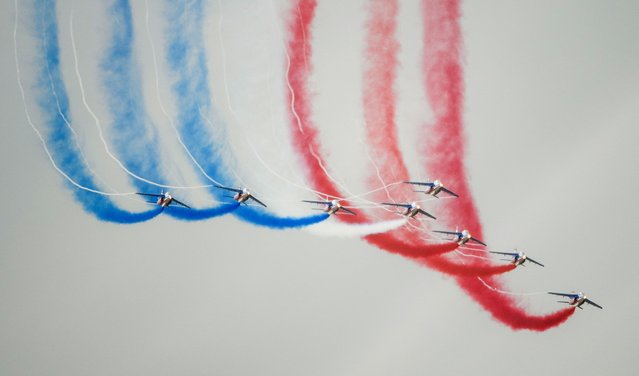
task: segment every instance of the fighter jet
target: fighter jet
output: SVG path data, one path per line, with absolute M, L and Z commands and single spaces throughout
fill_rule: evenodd
M 342 206 L 338 199 L 328 200 L 328 197 L 326 201 L 322 201 L 302 200 L 303 202 L 310 203 L 319 204 L 324 206 L 321 210 L 325 212 L 330 215 L 338 213 L 340 211 L 353 215 L 356 215 L 356 213 Z
M 250 199 L 254 200 L 256 202 L 264 207 L 268 206 L 251 194 L 247 188 L 243 188 L 239 189 L 227 187 L 219 185 L 214 185 L 218 188 L 226 190 L 235 192 L 235 195 L 231 197 L 239 203 L 242 203 L 246 205 L 246 201 Z
M 460 245 L 461 245 L 465 244 L 470 241 L 486 246 L 486 244 L 482 242 L 482 241 L 473 237 L 472 236 L 468 230 L 463 230 L 460 232 L 454 231 L 456 232 L 448 231 L 442 231 L 434 230 L 434 232 L 446 234 L 454 235 L 456 239 L 455 241 Z
M 568 304 L 576 307 L 582 309 L 584 309 L 580 307 L 585 303 L 592 305 L 601 309 L 603 309 L 603 307 L 597 304 L 591 300 L 587 298 L 587 296 L 581 292 L 575 293 L 566 293 L 548 292 L 548 294 L 556 295 L 565 297 L 571 299 L 568 301 L 559 301 L 557 302 Z
M 418 214 L 422 214 L 427 216 L 433 219 L 437 219 L 435 217 L 422 209 L 416 202 L 406 203 L 401 204 L 393 203 L 382 203 L 383 205 L 387 205 L 406 208 L 401 214 L 409 218 L 414 218 Z
M 436 180 L 432 182 L 429 182 L 405 181 L 404 183 L 415 185 L 429 187 L 425 190 L 416 190 L 416 192 L 420 192 L 431 195 L 437 198 L 439 198 L 437 195 L 442 192 L 444 192 L 454 197 L 459 197 L 457 194 L 446 188 L 443 185 L 440 180 Z
M 540 266 L 544 267 L 544 265 L 534 260 L 529 257 L 523 252 L 510 253 L 508 252 L 502 252 L 490 251 L 490 253 L 504 255 L 513 257 L 513 258 L 511 262 L 516 266 L 523 265 L 526 261 L 529 261 Z
M 161 191 L 161 194 L 157 194 L 145 193 L 137 192 L 136 194 L 144 196 L 156 197 L 158 199 L 155 201 L 148 201 L 148 202 L 157 204 L 163 209 L 174 203 L 190 209 L 190 206 L 187 205 L 176 199 L 168 192 Z

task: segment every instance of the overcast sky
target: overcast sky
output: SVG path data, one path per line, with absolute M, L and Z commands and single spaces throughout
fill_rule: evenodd
M 635 343 L 639 336 L 636 264 L 639 260 L 633 232 L 638 225 L 639 149 L 636 145 L 639 134 L 639 3 L 635 1 L 465 1 L 462 20 L 465 49 L 467 171 L 488 242 L 497 249 L 520 248 L 547 266 L 520 268 L 505 276 L 506 286 L 517 293 L 582 290 L 606 309 L 581 309 L 563 325 L 543 333 L 514 332 L 498 322 L 462 292 L 451 278 L 373 247 L 356 238 L 319 237 L 300 230 L 276 231 L 246 224 L 228 216 L 199 223 L 181 222 L 162 216 L 143 224 L 124 226 L 101 222 L 84 212 L 49 161 L 26 118 L 16 78 L 13 32 L 15 11 L 13 1 L 2 0 L 0 16 L 2 136 L 0 142 L 3 208 L 0 218 L 0 375 L 220 374 L 225 375 L 413 375 L 506 374 L 533 375 L 573 371 L 583 375 L 636 374 Z M 339 176 L 358 190 L 362 172 L 352 167 L 367 163 L 362 146 L 342 147 L 361 136 L 361 128 L 332 125 L 337 116 L 358 118 L 359 112 L 325 93 L 351 99 L 361 91 L 355 79 L 360 56 L 350 43 L 361 43 L 364 1 L 320 3 L 314 25 L 317 42 L 317 120 L 325 138 L 335 140 L 329 158 Z M 282 68 L 281 36 L 275 32 L 285 6 L 245 5 L 223 0 L 226 55 L 237 124 L 284 117 L 284 109 L 273 97 L 243 91 L 241 83 Z M 100 1 L 60 1 L 58 13 L 65 77 L 72 100 L 81 103 L 69 47 L 70 11 L 74 12 L 75 37 L 89 99 L 99 115 L 108 110 L 100 100 L 97 73 L 103 29 L 110 25 Z M 398 35 L 402 48 L 399 84 L 407 86 L 420 64 L 415 35 L 421 33 L 417 1 L 401 1 Z M 262 168 L 257 170 L 243 137 L 250 137 L 235 128 L 228 130 L 240 156 L 238 173 L 272 197 L 282 190 Z M 78 105 L 76 115 L 90 160 L 118 184 L 126 180 L 105 156 L 88 113 Z M 132 1 L 145 86 L 153 88 L 150 50 L 144 39 L 144 1 Z M 17 31 L 22 80 L 33 83 L 36 68 L 27 64 L 34 52 L 30 28 L 22 23 Z M 549 312 L 559 308 L 551 296 L 534 295 L 520 298 L 534 312 Z M 218 49 L 219 15 L 214 1 L 207 15 L 207 46 Z M 162 11 L 152 6 L 150 26 L 158 56 L 162 57 Z M 273 49 L 276 61 L 257 67 L 269 50 L 259 50 L 252 62 L 246 55 L 257 37 Z M 166 143 L 175 171 L 187 162 L 174 140 Z M 400 120 L 429 115 L 410 103 L 401 102 Z M 152 90 L 146 99 L 152 117 L 167 130 Z M 268 159 L 278 167 L 289 169 L 285 145 Z M 160 83 L 167 110 L 173 111 L 167 82 Z M 410 162 L 418 159 L 407 141 L 401 147 Z M 27 2 L 21 1 L 21 23 L 30 20 Z M 262 85 L 257 93 L 272 93 L 280 88 Z M 35 100 L 26 98 L 31 113 L 39 112 Z M 177 171 L 186 182 L 198 174 Z M 276 142 L 256 145 L 266 153 Z M 211 70 L 223 63 L 211 56 Z M 266 132 L 276 137 L 285 127 Z M 411 130 L 402 129 L 404 140 L 410 138 Z M 212 90 L 224 88 L 218 80 Z

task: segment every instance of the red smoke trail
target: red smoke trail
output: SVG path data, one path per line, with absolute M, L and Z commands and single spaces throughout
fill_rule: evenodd
M 289 116 L 293 134 L 294 144 L 297 154 L 303 158 L 304 165 L 310 170 L 309 178 L 315 189 L 334 197 L 341 197 L 340 193 L 322 169 L 318 160 L 312 155 L 311 148 L 316 155 L 322 155 L 316 127 L 312 124 L 310 115 L 311 111 L 310 95 L 305 84 L 312 68 L 310 55 L 312 50 L 310 43 L 312 35 L 310 26 L 315 14 L 316 0 L 299 0 L 293 2 L 290 14 L 291 18 L 288 24 L 291 37 L 288 43 L 288 47 L 290 61 L 287 73 L 287 79 L 291 89 L 287 93 L 291 109 Z M 350 219 L 357 222 L 355 218 Z
M 513 263 L 493 265 L 495 264 L 478 263 L 460 264 L 441 257 L 436 258 L 429 258 L 423 261 L 425 264 L 447 274 L 462 277 L 473 277 L 478 276 L 485 277 L 500 274 L 514 270 L 516 267 Z
M 293 3 L 289 23 L 289 30 L 291 37 L 288 44 L 290 62 L 287 79 L 291 87 L 288 93 L 291 110 L 289 116 L 295 149 L 309 171 L 309 177 L 315 189 L 336 197 L 342 196 L 322 169 L 320 163 L 313 153 L 321 158 L 321 150 L 317 130 L 310 117 L 311 110 L 310 95 L 306 86 L 311 68 L 309 64 L 312 50 L 310 43 L 312 22 L 316 6 L 316 0 L 298 0 Z M 439 254 L 453 250 L 458 246 L 454 243 L 439 245 L 412 245 L 378 236 L 369 236 L 366 240 L 393 253 L 398 253 L 411 258 L 424 257 L 433 254 Z M 365 101 L 376 102 L 370 105 L 379 104 L 382 109 L 380 113 L 369 115 L 369 120 L 377 124 L 375 119 L 377 115 L 385 117 L 382 126 L 385 131 L 377 135 L 377 140 L 381 142 L 394 127 L 387 127 L 388 119 L 392 122 L 394 115 L 394 95 L 391 88 L 381 101 L 371 96 L 365 98 Z M 384 41 L 389 30 L 394 33 L 394 20 L 390 24 L 380 21 L 371 22 L 374 27 L 381 26 L 381 30 L 373 41 Z M 352 223 L 362 223 L 372 221 L 361 212 L 359 216 L 341 216 L 340 219 Z M 389 71 L 379 64 L 371 66 L 371 71 L 380 70 L 386 78 L 394 78 L 395 61 Z M 367 85 L 373 89 L 385 90 L 388 85 L 383 79 Z M 371 54 L 384 53 L 385 46 L 379 49 L 369 48 Z M 382 6 L 375 14 L 381 17 L 387 8 Z M 397 47 L 396 41 L 394 51 L 388 55 L 394 60 Z M 397 158 L 400 154 L 395 145 L 394 154 Z M 407 174 L 405 168 L 399 172 L 406 178 Z M 391 11 L 396 15 L 396 3 Z M 407 237 L 411 234 L 402 234 L 401 238 Z M 377 147 L 376 150 L 384 150 L 384 147 Z M 388 175 L 383 178 L 389 179 Z
M 475 277 L 470 277 L 466 278 L 457 278 L 458 284 L 466 291 L 479 303 L 490 312 L 493 317 L 511 328 L 516 330 L 525 329 L 535 331 L 544 331 L 557 326 L 565 322 L 575 311 L 575 307 L 568 307 L 552 313 L 544 315 L 533 315 L 526 313 L 524 309 L 518 305 L 517 301 L 511 297 L 494 291 L 487 288 Z M 483 278 L 485 282 L 495 283 L 495 279 L 489 279 Z
M 365 239 L 370 243 L 391 253 L 399 254 L 406 257 L 416 259 L 422 263 L 424 257 L 439 255 L 455 250 L 458 246 L 456 243 L 434 244 L 410 244 L 400 240 L 388 233 L 381 233 L 383 234 L 378 234 L 366 236 Z
M 366 44 L 366 66 L 363 78 L 363 106 L 367 138 L 367 144 L 371 146 L 379 173 L 385 182 L 409 180 L 409 174 L 400 151 L 395 122 L 395 110 L 396 98 L 394 85 L 398 63 L 397 58 L 399 44 L 395 37 L 398 4 L 396 0 L 375 0 L 368 5 L 369 17 L 366 27 L 367 31 Z M 444 258 L 424 259 L 424 257 L 441 255 L 457 248 L 456 243 L 438 244 L 425 244 L 420 240 L 414 240 L 414 235 L 405 227 L 387 233 L 364 237 L 368 242 L 392 253 L 398 253 L 410 258 L 419 257 L 421 262 L 449 274 L 458 275 L 487 275 L 501 273 L 512 269 L 502 266 L 477 268 L 472 270 L 453 263 Z M 406 198 L 415 195 L 410 186 L 404 185 L 394 190 L 397 198 Z M 369 185 L 374 186 L 380 184 L 376 170 L 369 179 Z M 383 191 L 379 191 L 375 199 L 379 201 L 387 201 Z
M 474 262 L 468 265 L 454 264 L 442 257 L 423 259 L 420 255 L 427 253 L 435 254 L 456 248 L 456 244 L 440 245 L 410 245 L 389 234 L 371 235 L 366 240 L 381 248 L 413 258 L 424 260 L 426 264 L 448 273 L 470 275 L 457 278 L 458 284 L 491 313 L 493 317 L 514 329 L 544 330 L 563 323 L 574 311 L 574 307 L 543 316 L 531 316 L 519 307 L 514 299 L 486 288 L 473 276 L 512 270 L 514 265 L 492 266 L 482 262 Z M 461 69 L 458 63 L 441 66 L 425 63 L 427 82 L 431 101 L 437 90 L 446 89 L 445 96 L 434 106 L 440 138 L 434 144 L 444 165 L 453 167 L 452 173 L 444 175 L 438 168 L 439 176 L 445 176 L 446 181 L 453 184 L 460 192 L 465 193 L 462 199 L 451 201 L 449 212 L 454 221 L 465 220 L 465 225 L 477 234 L 481 234 L 481 226 L 463 172 L 462 158 L 463 150 L 457 143 L 462 140 L 461 123 Z M 296 148 L 310 170 L 312 181 L 316 188 L 339 197 L 339 192 L 324 173 L 317 159 L 309 151 L 310 145 L 318 156 L 320 152 L 315 126 L 309 121 L 310 105 L 305 85 L 310 68 L 306 66 L 311 49 L 308 40 L 310 26 L 316 2 L 300 0 L 291 30 L 293 37 L 289 45 L 292 57 L 288 79 L 293 89 L 289 99 L 296 102 L 297 116 L 291 110 L 292 125 L 297 125 L 297 129 L 293 129 Z M 391 145 L 397 144 L 392 119 L 394 99 L 392 94 L 380 103 L 391 107 L 384 108 L 386 121 L 379 125 L 380 132 L 368 135 L 374 140 L 394 139 Z M 458 26 L 452 25 L 452 42 L 458 41 L 452 55 L 457 60 L 460 37 Z M 383 161 L 399 163 L 401 155 L 397 149 L 390 149 Z M 438 13 L 433 12 L 425 34 L 432 40 L 433 19 L 437 19 Z M 457 4 L 453 3 L 453 12 L 448 13 L 456 20 L 458 16 Z M 376 99 L 365 96 L 366 108 L 375 103 Z M 439 76 L 443 80 L 432 80 L 440 71 L 445 73 Z M 437 50 L 426 48 L 425 57 Z M 366 220 L 365 216 L 359 216 L 362 221 Z M 493 279 L 488 279 L 492 284 L 496 284 Z M 424 7 L 425 13 L 428 8 L 427 3 Z M 451 126 L 450 131 L 443 126 Z M 449 32 L 444 37 L 451 37 Z M 388 64 L 392 69 L 395 64 Z M 443 45 L 433 44 L 439 48 Z
M 369 9 L 370 17 L 366 25 L 367 33 L 365 62 L 366 66 L 363 77 L 363 113 L 366 126 L 367 141 L 376 155 L 372 156 L 378 161 L 377 167 L 382 178 L 385 182 L 394 182 L 406 179 L 409 174 L 404 164 L 396 163 L 402 158 L 397 137 L 395 123 L 395 84 L 399 44 L 394 37 L 396 28 L 397 0 L 376 0 L 369 3 Z M 406 186 L 402 186 L 402 191 L 399 197 L 410 197 L 414 192 Z M 369 184 L 373 186 L 381 184 L 378 176 L 375 172 L 369 179 Z M 387 200 L 382 190 L 377 195 L 377 200 Z
M 458 61 L 461 38 L 458 23 L 458 5 L 455 1 L 449 4 L 425 2 L 424 9 L 427 41 L 424 53 L 426 85 L 436 115 L 435 134 L 440 136 L 432 144 L 437 153 L 436 170 L 446 182 L 464 194 L 462 199 L 449 201 L 448 213 L 454 222 L 463 223 L 476 234 L 481 234 L 481 228 L 465 177 L 462 163 L 463 153 L 461 119 L 462 89 L 462 72 Z M 336 196 L 341 196 L 322 169 L 319 162 L 311 153 L 309 147 L 313 148 L 316 155 L 321 155 L 315 126 L 310 122 L 310 105 L 308 92 L 305 86 L 310 70 L 308 63 L 311 50 L 309 42 L 311 22 L 316 4 L 313 0 L 300 0 L 295 3 L 290 29 L 292 37 L 288 47 L 292 55 L 288 79 L 292 89 L 288 96 L 292 103 L 291 119 L 296 149 L 309 169 L 311 180 L 315 188 Z M 516 300 L 479 285 L 477 278 L 457 277 L 458 284 L 463 288 L 498 320 L 505 323 L 514 329 L 544 330 L 562 323 L 573 313 L 574 309 L 563 310 L 546 316 L 531 316 L 517 306 Z M 366 237 L 368 241 L 392 252 L 400 253 L 412 258 L 419 258 L 415 248 L 408 247 L 396 237 L 387 234 Z M 483 262 L 476 261 L 464 266 L 452 264 L 442 257 L 424 259 L 427 264 L 450 273 L 479 273 L 478 268 L 485 270 L 490 267 Z M 385 139 L 395 127 L 388 114 L 394 114 L 394 107 L 385 108 L 386 121 L 381 125 L 382 133 L 373 134 L 373 139 Z M 401 161 L 401 154 L 391 149 L 384 160 Z M 419 250 L 433 252 L 437 245 L 419 247 Z M 381 102 L 385 105 L 395 101 L 391 95 Z M 386 24 L 382 22 L 382 29 L 388 25 L 394 32 L 394 23 Z M 359 220 L 366 221 L 365 216 L 359 216 Z M 501 267 L 512 269 L 512 264 Z M 443 33 L 439 38 L 434 31 Z M 353 221 L 353 217 L 343 217 Z M 457 247 L 454 243 L 447 247 Z
M 429 102 L 435 114 L 435 120 L 428 135 L 428 158 L 425 162 L 427 169 L 451 186 L 460 194 L 460 199 L 446 201 L 446 218 L 456 224 L 462 224 L 479 237 L 482 238 L 482 229 L 466 178 L 463 162 L 464 152 L 464 140 L 462 112 L 463 100 L 463 73 L 461 65 L 461 32 L 459 24 L 459 0 L 422 0 L 425 32 L 423 68 L 426 90 Z M 528 314 L 510 297 L 485 287 L 476 277 L 457 277 L 458 284 L 496 319 L 515 329 L 526 329 L 538 331 L 546 330 L 562 323 L 574 313 L 574 308 L 564 309 L 547 315 L 535 316 Z M 486 282 L 493 286 L 500 286 L 499 281 L 494 278 L 487 278 Z M 474 266 L 486 265 L 484 261 L 477 259 L 471 261 Z

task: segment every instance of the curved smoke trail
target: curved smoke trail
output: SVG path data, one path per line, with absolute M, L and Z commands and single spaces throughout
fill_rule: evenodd
M 37 55 L 39 70 L 37 74 L 38 80 L 34 88 L 39 106 L 43 114 L 44 121 L 48 129 L 44 137 L 47 148 L 56 164 L 66 175 L 80 186 L 85 187 L 95 192 L 90 192 L 84 189 L 73 189 L 74 197 L 82 206 L 84 210 L 94 215 L 100 220 L 126 224 L 146 221 L 156 216 L 161 212 L 160 208 L 143 212 L 131 212 L 119 208 L 106 196 L 96 193 L 99 189 L 87 167 L 81 157 L 71 131 L 65 121 L 72 122 L 66 88 L 63 82 L 60 70 L 60 55 L 58 39 L 58 29 L 55 14 L 55 2 L 51 0 L 37 0 L 34 4 L 34 30 L 38 31 L 35 36 L 38 50 Z M 52 92 L 56 92 L 56 96 L 52 96 Z
M 168 48 L 166 57 L 175 80 L 172 86 L 177 104 L 179 131 L 184 144 L 190 151 L 207 175 L 213 178 L 214 183 L 227 186 L 234 186 L 227 166 L 232 166 L 234 162 L 230 152 L 221 117 L 217 115 L 212 103 L 208 84 L 209 74 L 206 64 L 206 56 L 202 39 L 204 4 L 200 0 L 178 6 L 171 1 L 165 1 L 168 25 L 166 32 Z M 306 226 L 323 221 L 329 217 L 325 214 L 300 217 L 277 216 L 262 209 L 243 205 L 233 212 L 239 219 L 254 224 L 276 229 L 294 228 Z M 209 119 L 215 125 L 215 129 L 207 128 L 203 113 L 210 114 Z M 221 189 L 211 187 L 211 191 L 218 199 L 223 197 Z
M 316 4 L 313 0 L 301 0 L 293 4 L 289 26 L 292 35 L 288 46 L 292 56 L 290 72 L 288 78 L 293 88 L 290 99 L 295 98 L 295 116 L 290 120 L 303 119 L 303 132 L 298 132 L 293 125 L 291 130 L 295 135 L 297 149 L 304 159 L 316 188 L 339 195 L 336 190 L 318 168 L 316 163 L 305 150 L 309 145 L 318 150 L 316 131 L 309 121 L 310 105 L 306 100 L 306 91 L 305 84 L 309 68 L 301 63 L 307 61 L 311 50 L 307 40 Z M 478 290 L 474 288 L 478 282 L 476 278 L 467 278 L 457 277 L 458 282 L 470 295 L 490 312 L 495 318 L 516 329 L 544 330 L 565 321 L 574 310 L 562 310 L 546 316 L 534 316 L 528 314 L 520 308 L 514 299 L 499 295 L 488 289 Z M 426 264 L 444 272 L 452 274 L 477 276 L 503 272 L 514 269 L 512 265 L 504 265 L 494 266 L 485 264 L 468 266 L 452 263 L 440 256 L 423 259 Z M 408 257 L 415 257 L 414 252 L 407 252 L 399 246 L 393 233 L 366 237 L 367 241 L 384 249 L 402 254 Z M 378 133 L 369 133 L 369 137 L 374 140 L 386 140 L 392 130 L 392 117 L 386 116 L 386 124 L 376 128 Z M 471 211 L 471 215 L 477 218 L 471 196 L 467 195 L 464 199 L 455 204 Z M 393 33 L 393 22 L 381 26 L 381 30 L 391 34 L 381 35 L 384 39 Z M 382 77 L 392 77 L 393 61 L 391 56 L 390 65 L 386 64 L 382 68 L 389 67 L 390 71 L 381 70 Z M 456 179 L 449 179 L 455 184 L 464 179 L 463 168 L 456 170 Z M 462 135 L 458 128 L 456 134 L 447 134 L 449 140 L 459 142 Z M 430 10 L 424 12 L 426 17 L 436 20 L 443 16 Z M 383 160 L 394 159 L 396 163 L 402 158 L 400 153 L 391 154 L 394 149 L 390 149 L 391 157 Z M 373 16 L 385 17 L 389 12 L 374 12 L 378 9 L 373 9 Z M 393 1 L 388 9 L 392 17 L 396 6 Z M 438 93 L 440 102 L 445 102 L 451 99 Z M 391 114 L 393 109 L 389 106 L 381 116 Z M 447 150 L 437 150 L 436 155 L 444 154 L 448 158 Z M 373 29 L 379 25 L 379 21 L 375 20 L 371 23 Z M 383 54 L 390 49 L 392 55 L 393 45 L 388 49 L 379 49 Z M 460 192 L 468 194 L 467 184 Z M 377 41 L 377 35 L 372 35 L 369 40 Z M 457 151 L 455 155 L 463 157 L 463 152 Z M 475 225 L 474 229 L 480 229 L 476 220 Z M 364 99 L 374 103 L 376 99 Z M 387 137 L 378 137 L 386 132 Z M 437 245 L 429 245 L 434 248 L 441 248 Z M 455 249 L 457 245 L 453 245 L 450 250 Z M 372 50 L 373 55 L 378 50 Z M 386 93 L 392 98 L 392 93 Z M 454 103 L 459 106 L 460 101 Z M 449 166 L 441 163 L 440 166 Z M 450 70 L 450 66 L 445 67 Z
M 430 125 L 428 149 L 430 152 L 425 164 L 429 170 L 456 187 L 460 194 L 460 198 L 456 200 L 449 200 L 445 203 L 446 213 L 445 217 L 453 223 L 462 223 L 481 238 L 482 228 L 466 177 L 463 162 L 464 153 L 463 112 L 463 71 L 461 63 L 462 38 L 459 22 L 460 11 L 459 0 L 424 0 L 422 4 L 424 23 L 424 49 L 423 68 L 427 97 L 435 116 L 434 124 Z M 546 315 L 531 315 L 519 306 L 515 300 L 494 290 L 486 288 L 479 279 L 470 277 L 457 277 L 458 284 L 496 319 L 515 329 L 545 330 L 560 324 L 574 313 L 574 308 L 565 309 Z M 479 259 L 474 259 L 470 262 L 477 267 L 485 266 L 485 262 Z M 499 281 L 491 277 L 490 284 L 494 286 L 500 286 Z
M 292 4 L 288 23 L 290 38 L 287 46 L 290 59 L 290 65 L 287 70 L 287 81 L 290 89 L 288 95 L 291 106 L 289 116 L 290 129 L 293 134 L 294 146 L 298 155 L 308 170 L 308 178 L 314 188 L 334 197 L 343 197 L 341 193 L 325 173 L 321 156 L 317 151 L 322 149 L 320 144 L 318 131 L 311 118 L 311 105 L 306 85 L 312 68 L 309 63 L 312 50 L 310 43 L 311 35 L 311 26 L 317 4 L 315 0 L 299 0 Z M 404 247 L 411 246 L 404 241 L 394 242 L 381 235 L 365 236 L 366 240 L 388 251 L 413 258 L 448 252 L 456 247 L 448 245 L 418 245 L 409 249 Z M 339 216 L 340 220 L 350 223 L 363 223 L 371 220 L 363 214 L 356 216 Z M 404 234 L 400 229 L 405 239 L 410 239 L 408 234 Z M 349 202 L 344 201 L 344 205 L 348 206 Z M 315 153 L 310 152 L 315 149 Z
M 120 155 L 136 178 L 133 182 L 141 192 L 157 191 L 157 185 L 145 179 L 141 180 L 136 176 L 144 176 L 154 181 L 164 181 L 161 171 L 159 143 L 155 128 L 150 122 L 143 100 L 143 94 L 140 71 L 134 52 L 134 33 L 131 7 L 128 0 L 116 0 L 108 10 L 112 20 L 112 33 L 101 64 L 103 81 L 113 125 L 114 143 Z M 239 206 L 234 204 L 221 204 L 215 207 L 199 209 L 195 208 L 188 209 L 169 206 L 165 212 L 169 216 L 182 220 L 193 221 L 203 220 L 227 214 L 235 210 Z

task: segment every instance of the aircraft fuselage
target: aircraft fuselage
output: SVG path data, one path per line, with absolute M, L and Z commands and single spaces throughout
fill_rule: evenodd
M 443 187 L 441 186 L 432 186 L 434 187 L 430 187 L 425 193 L 430 195 L 435 196 L 441 192 Z
M 420 207 L 418 206 L 413 206 L 415 207 L 410 207 L 406 209 L 403 213 L 403 215 L 408 217 L 411 218 L 415 217 L 418 213 L 419 214 Z
M 339 204 L 328 204 L 324 209 L 324 210 L 327 214 L 331 215 L 337 212 L 341 207 L 341 205 Z
M 172 203 L 173 199 L 171 196 L 161 196 L 163 197 L 159 197 L 156 203 L 158 205 L 164 208 L 168 206 Z
M 252 195 L 248 192 L 243 192 L 239 193 L 239 192 L 235 194 L 233 198 L 239 203 L 243 203 L 247 201 L 251 196 Z
M 588 298 L 584 295 L 583 297 L 579 298 L 574 298 L 569 304 L 578 307 L 576 308 L 580 308 L 586 301 L 586 298 Z

